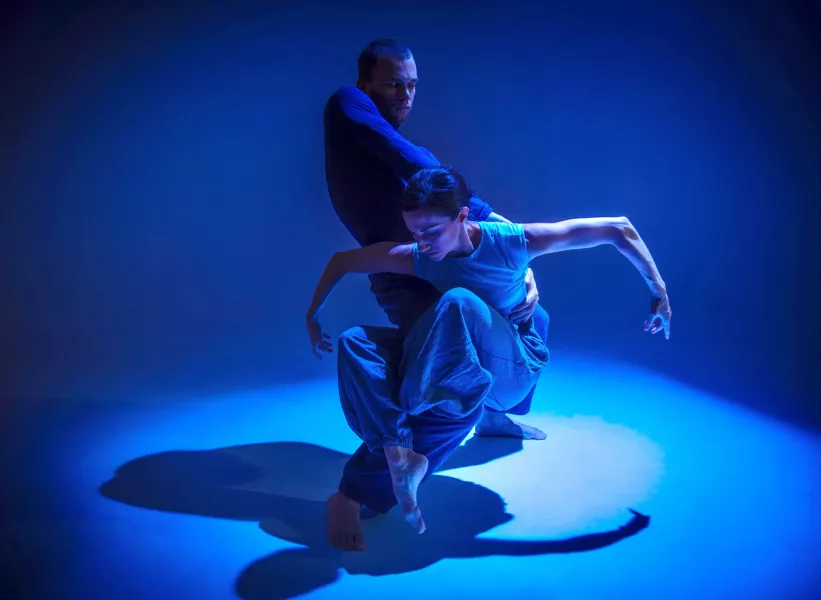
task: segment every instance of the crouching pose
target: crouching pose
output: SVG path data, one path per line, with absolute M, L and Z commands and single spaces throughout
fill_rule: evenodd
M 449 457 L 479 420 L 485 406 L 503 412 L 518 403 L 532 389 L 549 359 L 548 349 L 530 321 L 514 325 L 509 314 L 525 297 L 525 275 L 530 260 L 545 254 L 612 244 L 637 268 L 649 286 L 652 298 L 645 330 L 653 334 L 661 332 L 669 339 L 671 311 L 664 283 L 644 242 L 626 217 L 581 218 L 552 223 L 473 222 L 467 219 L 470 191 L 460 173 L 442 166 L 420 169 L 409 181 L 403 196 L 403 217 L 416 242 L 407 244 L 385 242 L 334 254 L 322 275 L 307 314 L 307 328 L 315 354 L 332 351 L 330 337 L 322 331 L 317 317 L 332 290 L 345 274 L 384 272 L 411 275 L 427 280 L 443 294 L 406 335 L 399 372 L 401 384 L 392 403 L 356 402 L 367 395 L 350 392 L 365 381 L 339 381 L 345 419 L 363 443 L 345 467 L 338 491 L 328 501 L 328 530 L 330 541 L 343 550 L 364 548 L 359 519 L 362 506 L 384 513 L 398 503 L 406 520 L 421 534 L 426 529 L 417 500 L 417 487 Z

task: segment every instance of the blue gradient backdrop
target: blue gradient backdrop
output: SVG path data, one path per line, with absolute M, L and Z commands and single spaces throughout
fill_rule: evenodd
M 512 505 L 512 539 L 606 529 L 625 488 L 657 524 L 616 551 L 532 562 L 449 561 L 447 571 L 417 570 L 418 551 L 404 553 L 388 567 L 437 588 L 440 598 L 466 587 L 469 597 L 554 593 L 577 599 L 581 590 L 689 598 L 811 597 L 817 587 L 819 370 L 811 358 L 819 329 L 816 264 L 821 183 L 821 9 L 818 1 L 558 2 L 371 2 L 144 2 L 6 2 L 0 16 L 0 437 L 0 597 L 13 597 L 7 583 L 51 593 L 35 597 L 219 597 L 270 598 L 284 577 L 308 590 L 333 580 L 340 565 L 321 571 L 264 524 L 277 513 L 269 495 L 311 485 L 311 524 L 321 538 L 321 499 L 335 484 L 340 462 L 357 444 L 334 400 L 336 361 L 313 358 L 302 322 L 314 286 L 330 253 L 355 244 L 333 214 L 323 179 L 322 109 L 329 93 L 356 80 L 356 54 L 372 38 L 395 35 L 412 46 L 421 81 L 407 135 L 459 169 L 498 212 L 517 222 L 625 214 L 639 227 L 668 283 L 674 314 L 671 341 L 642 332 L 649 297 L 640 276 L 612 247 L 542 258 L 534 264 L 541 297 L 551 317 L 553 364 L 530 418 L 550 434 L 523 453 L 484 455 L 439 495 L 431 488 L 431 516 L 471 480 Z M 357 323 L 386 323 L 362 276 L 343 281 L 323 315 L 332 336 Z M 477 534 L 495 509 L 468 495 L 467 529 L 447 518 L 419 543 L 430 551 L 452 535 Z M 324 597 L 388 597 L 398 579 L 347 577 L 319 592 Z M 254 474 L 231 457 L 232 448 L 253 448 L 263 496 L 229 493 L 222 488 Z M 559 522 L 576 503 L 594 507 L 569 528 Z M 654 493 L 656 448 L 667 472 Z M 541 476 L 520 486 L 534 468 Z
M 405 133 L 466 174 L 471 184 L 508 219 L 527 221 L 626 213 L 644 235 L 669 285 L 674 313 L 672 340 L 647 339 L 641 328 L 647 296 L 641 279 L 613 249 L 603 249 L 540 259 L 535 268 L 543 303 L 552 316 L 551 345 L 631 361 L 777 416 L 818 425 L 813 396 L 818 377 L 809 357 L 818 327 L 814 232 L 821 189 L 821 68 L 817 4 L 772 2 L 617 3 L 598 1 L 566 3 L 417 2 L 389 8 L 376 1 L 340 7 L 328 2 L 208 2 L 195 3 L 38 2 L 7 9 L 3 20 L 0 171 L 2 275 L 2 394 L 8 398 L 99 399 L 122 400 L 192 392 L 209 392 L 316 376 L 333 376 L 334 361 L 317 362 L 309 351 L 302 320 L 314 284 L 329 254 L 354 244 L 331 210 L 324 183 L 321 115 L 325 99 L 337 86 L 354 83 L 356 55 L 366 40 L 397 35 L 413 48 L 421 74 L 417 106 Z M 332 335 L 358 322 L 384 323 L 363 276 L 343 283 L 324 318 Z

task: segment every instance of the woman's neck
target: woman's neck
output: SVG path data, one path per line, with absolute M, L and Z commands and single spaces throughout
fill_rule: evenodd
M 457 257 L 468 256 L 475 252 L 481 240 L 482 232 L 480 227 L 477 223 L 470 221 L 466 221 L 465 225 L 460 232 L 457 248 L 452 251 L 451 256 Z

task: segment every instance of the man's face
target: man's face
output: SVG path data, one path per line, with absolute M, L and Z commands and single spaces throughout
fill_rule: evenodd
M 367 82 L 359 82 L 359 86 L 374 102 L 378 110 L 387 121 L 395 126 L 401 125 L 410 115 L 415 95 L 417 82 L 417 70 L 414 58 L 402 59 L 386 56 L 382 56 L 372 71 L 371 80 Z

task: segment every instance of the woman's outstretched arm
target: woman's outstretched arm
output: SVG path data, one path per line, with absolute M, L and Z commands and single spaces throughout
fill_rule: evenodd
M 333 289 L 346 274 L 353 273 L 380 273 L 384 272 L 408 275 L 415 275 L 412 251 L 413 245 L 383 242 L 348 251 L 335 253 L 328 262 L 314 292 L 313 298 L 306 315 L 306 323 L 314 352 L 319 357 L 318 350 L 330 352 L 331 348 L 328 336 L 322 334 L 318 321 L 319 314 Z
M 669 340 L 671 312 L 665 284 L 646 245 L 627 217 L 598 217 L 573 219 L 552 223 L 533 223 L 524 225 L 528 256 L 532 258 L 545 254 L 569 250 L 588 248 L 609 244 L 614 246 L 633 264 L 643 277 L 649 288 L 653 297 L 650 317 L 644 327 L 653 334 L 663 330 Z

